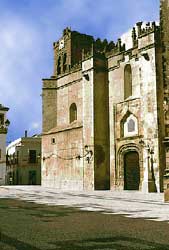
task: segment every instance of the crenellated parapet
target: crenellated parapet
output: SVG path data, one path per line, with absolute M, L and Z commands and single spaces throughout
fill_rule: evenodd
M 149 34 L 156 31 L 157 27 L 158 27 L 155 22 L 149 22 L 145 24 L 147 25 L 143 25 L 143 22 L 139 22 L 135 25 L 137 25 L 137 30 L 138 38 L 139 38 L 141 37 Z
M 125 52 L 126 48 L 124 42 L 123 45 L 120 37 L 117 41 L 118 42 L 113 44 L 115 45 L 106 51 L 106 55 L 107 57 L 110 56 L 114 56 L 120 53 Z M 111 41 L 110 43 L 112 43 Z
M 104 39 L 102 42 L 99 38 L 95 41 L 94 45 L 95 51 L 102 53 L 109 53 L 109 52 L 113 53 L 117 53 L 125 50 L 125 45 L 123 44 L 122 46 L 122 44 L 120 37 L 117 42 L 118 43 L 114 43 L 114 41 L 112 41 L 108 42 L 107 39 Z
M 50 78 L 54 79 L 62 77 L 67 74 L 72 73 L 76 71 L 81 70 L 82 66 L 82 62 L 94 56 L 110 58 L 111 57 L 117 57 L 117 55 L 122 54 L 122 61 L 127 54 L 130 58 L 133 57 L 137 57 L 137 50 L 143 51 L 146 46 L 152 46 L 155 42 L 155 37 L 154 35 L 159 29 L 155 22 L 149 22 L 147 23 L 139 22 L 126 34 L 127 40 L 122 39 L 122 37 L 117 40 L 117 42 L 111 41 L 106 40 L 108 39 L 101 40 L 100 38 L 94 39 L 93 36 L 82 34 L 76 31 L 73 31 L 69 28 L 64 29 L 62 36 L 58 41 L 53 43 L 54 53 L 54 75 Z M 126 44 L 130 40 L 130 47 Z
M 93 43 L 89 51 L 85 52 L 86 51 L 83 51 L 82 56 L 82 61 L 86 60 L 94 56 L 97 57 L 108 57 L 110 55 L 115 55 L 125 51 L 125 44 L 122 44 L 122 42 L 120 38 L 118 39 L 116 43 L 112 41 L 108 42 L 107 39 L 102 40 L 99 38 L 93 42 Z

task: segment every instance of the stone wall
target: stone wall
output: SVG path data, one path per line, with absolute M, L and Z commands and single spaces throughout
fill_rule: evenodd
M 67 76 L 65 76 L 61 78 L 57 81 L 58 86 L 56 90 L 57 96 L 56 108 L 57 112 L 57 125 L 58 127 L 62 126 L 66 126 L 70 123 L 69 118 L 69 110 L 72 103 L 75 103 L 77 107 L 77 121 L 82 121 L 82 76 L 81 71 L 76 71 L 78 72 L 70 74 Z
M 93 37 L 82 34 L 65 29 L 62 38 L 54 44 L 54 75 L 49 79 L 44 80 L 43 91 L 43 130 L 42 149 L 43 159 L 42 180 L 44 185 L 72 189 L 108 189 L 110 184 L 112 189 L 117 188 L 124 189 L 124 155 L 129 151 L 137 152 L 139 157 L 140 175 L 140 190 L 148 191 L 149 164 L 154 177 L 157 190 L 159 191 L 164 167 L 163 140 L 164 131 L 163 120 L 163 84 L 162 59 L 161 49 L 159 27 L 154 23 L 144 23 L 140 22 L 125 36 L 125 41 L 130 41 L 130 46 L 125 46 L 119 38 L 117 43 L 98 40 L 94 41 Z M 125 121 L 132 115 L 137 129 L 132 133 L 128 133 Z M 70 122 L 70 107 L 74 102 L 77 107 L 77 117 L 74 122 Z M 132 86 L 131 91 L 126 91 L 124 73 L 127 67 L 132 69 L 128 71 L 128 79 L 132 79 L 128 86 Z M 59 73 L 58 71 L 58 59 L 61 58 Z M 144 145 L 140 144 L 141 139 Z
M 162 135 L 158 133 L 158 110 L 157 89 L 158 89 L 156 69 L 156 33 L 159 33 L 158 28 L 153 24 L 142 29 L 141 25 L 139 22 L 137 34 L 138 33 L 136 46 L 129 50 L 108 58 L 109 78 L 109 87 L 110 131 L 110 161 L 111 183 L 111 188 L 113 189 L 118 186 L 123 189 L 124 185 L 124 174 L 122 174 L 123 170 L 123 160 L 120 159 L 118 154 L 122 154 L 121 147 L 127 152 L 127 147 L 132 150 L 138 151 L 140 160 L 140 177 L 141 175 L 140 184 L 140 189 L 146 191 L 148 180 L 148 153 L 146 147 L 142 148 L 139 142 L 142 139 L 147 147 L 148 145 L 154 150 L 153 153 L 153 168 L 157 189 L 160 190 L 159 179 L 159 174 L 160 170 L 163 166 L 159 159 L 159 151 L 160 147 L 159 138 Z M 132 114 L 138 119 L 138 134 L 134 137 L 126 138 L 121 133 L 121 123 L 127 114 Z M 124 70 L 126 65 L 131 65 L 132 73 L 132 95 L 124 101 Z
M 164 95 L 165 123 L 165 136 L 168 137 L 169 135 L 169 24 L 168 26 L 169 20 L 169 0 L 161 0 L 160 3 L 161 3 L 160 20 L 161 32 L 162 50 L 162 54 L 163 72 L 163 81 Z
M 93 51 L 92 57 L 82 62 L 83 77 L 83 137 L 84 145 L 87 145 L 92 152 L 92 156 L 89 162 L 85 160 L 84 163 L 84 183 L 85 189 L 109 189 L 110 184 L 109 151 L 109 119 L 108 92 L 108 82 L 107 65 L 107 61 L 105 57 L 100 54 L 97 54 Z
M 106 58 L 97 58 L 97 55 L 94 62 L 94 69 L 95 67 L 94 76 L 94 159 L 95 163 L 94 170 L 95 189 L 110 189 L 110 169 L 109 138 L 109 109 L 108 98 L 109 94 L 108 89 L 108 81 L 107 62 Z
M 42 185 L 56 187 L 64 189 L 83 189 L 83 168 L 80 166 L 83 162 L 83 158 L 76 158 L 83 155 L 82 134 L 82 119 L 83 115 L 82 88 L 82 80 L 81 71 L 78 71 L 71 74 L 63 76 L 57 79 L 57 87 L 51 90 L 52 99 L 49 95 L 49 99 L 51 110 L 51 115 L 49 112 L 47 101 L 46 101 L 48 97 L 46 95 L 46 100 L 43 95 L 44 109 L 44 114 L 46 114 L 46 119 L 44 115 L 44 123 L 49 123 L 48 127 L 53 129 L 48 129 L 48 133 L 44 129 L 44 134 L 42 140 L 42 153 L 43 157 L 42 164 L 43 165 L 42 172 Z M 77 108 L 77 119 L 70 123 L 70 107 L 72 103 L 75 103 Z M 48 118 L 49 114 L 50 116 L 51 118 L 55 119 L 55 124 L 51 126 L 51 122 Z
M 52 79 L 43 79 L 42 98 L 42 131 L 44 132 L 48 131 L 57 125 L 57 94 L 56 96 L 57 81 Z
M 77 158 L 78 155 L 83 156 L 82 131 L 82 126 L 78 125 L 79 126 L 73 126 L 69 129 L 66 130 L 53 132 L 52 134 L 46 135 L 43 136 L 43 149 L 42 156 L 43 154 L 42 163 L 42 185 L 52 187 L 63 189 L 72 190 L 83 190 L 83 158 Z M 55 139 L 55 142 L 52 140 Z

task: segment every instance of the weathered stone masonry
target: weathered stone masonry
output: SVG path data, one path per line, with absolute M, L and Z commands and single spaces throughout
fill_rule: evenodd
M 168 27 L 169 19 L 169 1 L 167 0 L 161 0 L 160 19 L 161 35 L 161 39 L 162 45 L 161 43 L 162 57 L 163 79 L 163 92 L 162 90 L 163 95 L 163 99 L 164 117 L 164 133 L 165 135 L 164 140 L 166 159 L 166 164 L 167 170 L 169 167 L 169 25 Z
M 86 190 L 101 189 L 113 189 L 142 190 L 146 192 L 153 192 L 163 190 L 163 178 L 166 161 L 166 151 L 164 146 L 167 139 L 167 123 L 164 110 L 167 106 L 166 92 L 168 88 L 166 85 L 169 78 L 166 77 L 168 64 L 168 55 L 164 47 L 168 46 L 168 37 L 165 33 L 167 18 L 167 1 L 161 1 L 161 26 L 157 26 L 155 22 L 147 24 L 140 22 L 115 43 L 104 41 L 73 31 L 68 28 L 63 31 L 63 35 L 59 41 L 54 43 L 54 72 L 50 79 L 43 79 L 43 105 L 42 168 L 42 185 L 66 189 Z

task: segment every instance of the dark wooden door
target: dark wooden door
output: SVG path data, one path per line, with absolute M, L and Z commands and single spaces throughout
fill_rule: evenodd
M 127 153 L 124 155 L 124 189 L 127 190 L 139 190 L 140 178 L 140 173 L 139 160 L 139 156 L 137 152 L 136 151 L 132 151 Z

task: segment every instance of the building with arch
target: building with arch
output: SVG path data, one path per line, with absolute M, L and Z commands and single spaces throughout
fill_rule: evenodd
M 54 68 L 53 75 L 48 79 L 43 79 L 43 124 L 42 147 L 42 185 L 56 188 L 74 190 L 105 190 L 109 189 L 128 190 L 138 190 L 148 192 L 158 192 L 163 191 L 163 177 L 165 169 L 169 167 L 169 124 L 168 120 L 169 104 L 168 91 L 169 79 L 167 75 L 169 71 L 169 57 L 167 48 L 169 39 L 168 23 L 168 6 L 169 0 L 161 0 L 160 24 L 139 22 L 128 32 L 121 37 L 116 43 L 105 40 L 95 39 L 91 36 L 72 31 L 68 27 L 64 30 L 61 38 L 53 44 L 54 54 Z

